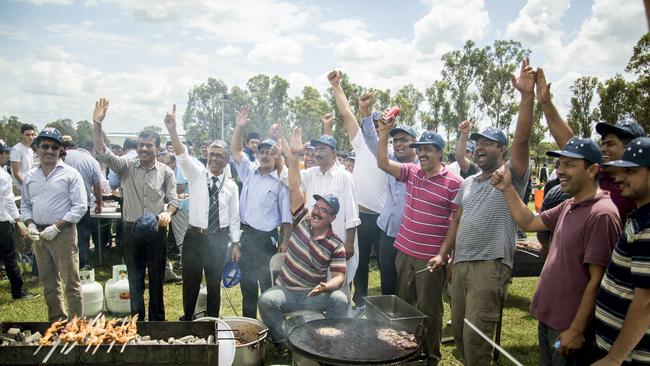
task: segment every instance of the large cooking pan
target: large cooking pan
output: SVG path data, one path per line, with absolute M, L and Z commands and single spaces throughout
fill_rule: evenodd
M 420 327 L 416 335 L 417 347 L 413 349 L 405 349 L 383 341 L 377 337 L 377 331 L 381 329 L 393 329 L 397 331 L 409 331 L 405 328 L 385 322 L 363 319 L 347 319 L 323 319 L 311 321 L 294 327 L 290 333 L 287 341 L 289 349 L 293 352 L 320 363 L 336 365 L 361 364 L 373 365 L 398 363 L 409 359 L 418 354 L 422 346 L 423 327 Z M 339 336 L 325 336 L 319 334 L 318 329 L 326 327 L 335 328 L 343 333 Z

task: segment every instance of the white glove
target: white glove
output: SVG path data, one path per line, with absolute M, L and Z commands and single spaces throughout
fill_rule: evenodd
M 40 234 L 42 238 L 43 239 L 49 241 L 53 240 L 57 235 L 60 231 L 56 225 L 52 224 L 44 229 Z
M 30 223 L 27 229 L 29 238 L 34 241 L 40 240 L 40 234 L 35 224 L 34 223 Z

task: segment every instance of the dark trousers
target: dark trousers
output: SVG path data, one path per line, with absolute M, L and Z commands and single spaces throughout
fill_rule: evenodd
M 89 264 L 89 253 L 90 239 L 92 232 L 92 221 L 90 217 L 90 212 L 91 208 L 89 208 L 79 222 L 76 224 L 77 228 L 77 233 L 79 253 L 79 264 L 80 268 L 82 268 Z
M 370 213 L 360 212 L 359 216 L 361 223 L 357 230 L 359 254 L 359 261 L 354 280 L 354 285 L 355 291 L 353 297 L 354 304 L 358 306 L 363 305 L 363 297 L 367 296 L 368 292 L 368 283 L 369 263 L 372 250 L 374 248 L 375 252 L 379 253 L 379 242 L 381 230 L 377 225 L 377 219 L 379 215 Z M 381 263 L 378 264 L 381 268 Z
M 207 317 L 218 317 L 220 309 L 220 284 L 222 277 L 222 273 L 226 260 L 228 240 L 228 228 L 219 229 L 216 234 L 205 235 L 189 227 L 184 238 L 183 254 L 181 258 L 183 269 L 183 299 L 184 319 L 190 321 L 193 317 L 204 270 L 207 284 Z
M 379 256 L 380 277 L 381 283 L 381 293 L 384 295 L 396 295 L 397 273 L 395 263 L 397 252 L 397 250 L 394 246 L 395 237 L 387 236 L 385 232 L 382 229 L 380 233 Z
M 241 257 L 239 265 L 241 270 L 241 278 L 240 285 L 242 293 L 243 303 L 243 317 L 257 318 L 257 308 L 258 294 L 262 293 L 272 286 L 269 266 L 270 258 L 278 251 L 274 245 L 271 238 L 277 236 L 277 231 L 268 232 L 260 231 L 246 225 L 242 225 L 242 234 L 240 239 L 241 245 Z
M 17 264 L 17 253 L 16 244 L 13 236 L 14 234 L 14 226 L 10 222 L 4 221 L 0 223 L 0 260 L 2 260 L 4 264 L 7 276 L 10 282 L 12 298 L 19 298 L 23 287 L 23 282 L 20 270 Z
M 145 320 L 144 290 L 145 286 L 145 272 L 148 271 L 149 285 L 149 321 L 165 321 L 165 314 L 163 296 L 163 283 L 166 254 L 164 235 L 167 231 L 162 227 L 155 233 L 138 240 L 132 234 L 133 223 L 125 223 L 123 235 L 124 257 L 127 268 L 130 293 L 131 315 L 139 314 L 139 320 Z

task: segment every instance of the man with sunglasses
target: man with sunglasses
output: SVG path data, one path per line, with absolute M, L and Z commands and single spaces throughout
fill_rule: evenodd
M 27 224 L 30 237 L 36 238 L 33 248 L 38 263 L 46 301 L 49 322 L 75 315 L 83 315 L 82 290 L 79 275 L 79 251 L 77 245 L 77 233 L 75 224 L 83 217 L 87 209 L 87 196 L 82 177 L 75 169 L 63 163 L 59 156 L 62 139 L 61 133 L 56 128 L 48 127 L 41 131 L 35 141 L 40 164 L 26 173 L 21 192 L 21 214 L 23 221 Z M 64 309 L 63 297 L 64 293 L 68 311 Z M 63 292 L 61 288 L 60 278 L 63 282 Z

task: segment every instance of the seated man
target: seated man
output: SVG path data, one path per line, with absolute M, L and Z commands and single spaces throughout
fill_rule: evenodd
M 304 198 L 300 189 L 300 176 L 297 152 L 302 148 L 301 144 L 291 152 L 283 138 L 283 148 L 289 169 L 289 185 L 291 201 L 291 207 L 295 220 L 289 243 L 286 257 L 277 281 L 278 285 L 271 288 L 263 293 L 258 302 L 258 306 L 262 320 L 268 326 L 279 355 L 286 359 L 286 335 L 282 329 L 283 313 L 301 310 L 325 311 L 328 318 L 340 318 L 347 316 L 348 304 L 346 295 L 340 289 L 345 281 L 346 255 L 342 240 L 332 232 L 331 222 L 335 219 L 340 207 L 338 199 L 330 194 L 313 196 L 316 202 L 311 211 L 304 207 Z M 294 130 L 295 141 L 300 141 L 299 131 Z M 328 269 L 331 273 L 331 278 L 327 281 Z

